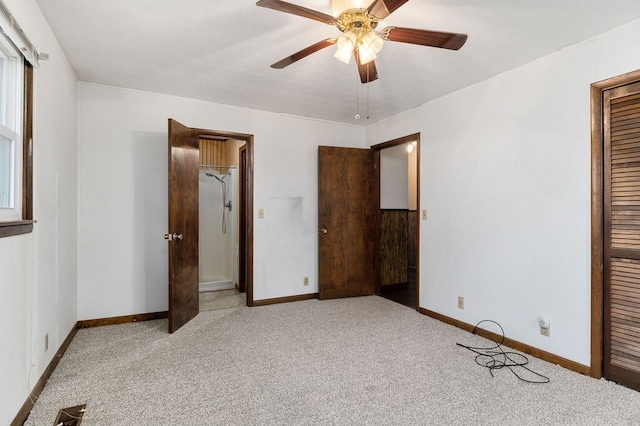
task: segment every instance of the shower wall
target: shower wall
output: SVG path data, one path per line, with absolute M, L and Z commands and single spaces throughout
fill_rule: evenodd
M 224 174 L 214 172 L 210 170 L 204 169 L 199 172 L 199 275 L 200 291 L 220 290 L 234 288 L 236 280 L 235 251 L 236 216 L 237 205 L 233 196 L 236 183 L 235 170 L 231 170 L 231 175 L 224 177 L 227 190 L 227 201 L 231 201 L 232 211 L 223 206 L 223 184 L 213 177 L 206 176 L 206 173 L 211 173 L 223 179 Z M 225 215 L 225 223 L 226 232 L 223 232 L 223 211 Z

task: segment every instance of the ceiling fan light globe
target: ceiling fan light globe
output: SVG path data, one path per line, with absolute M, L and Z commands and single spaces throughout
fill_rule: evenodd
M 364 65 L 376 59 L 377 55 L 373 52 L 368 50 L 361 47 L 360 49 L 359 47 L 359 52 L 360 64 Z
M 368 31 L 362 38 L 362 47 L 369 52 L 371 52 L 375 55 L 380 52 L 383 46 L 383 40 L 378 34 L 373 31 Z
M 344 51 L 339 50 L 338 49 L 334 55 L 334 57 L 343 62 L 347 64 L 351 63 L 350 62 L 351 54 L 350 52 L 348 53 Z
M 348 64 L 350 62 L 350 58 L 353 52 L 356 47 L 357 39 L 357 35 L 352 31 L 348 31 L 338 38 L 336 42 L 337 48 L 337 53 L 333 56 L 341 61 Z
M 338 50 L 345 52 L 352 53 L 356 46 L 357 40 L 357 35 L 352 31 L 350 31 L 337 38 L 336 43 Z

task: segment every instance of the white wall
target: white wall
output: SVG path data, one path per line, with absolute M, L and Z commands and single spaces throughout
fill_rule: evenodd
M 0 424 L 10 424 L 53 356 L 76 322 L 77 291 L 76 234 L 77 203 L 76 168 L 77 154 L 77 81 L 65 57 L 33 0 L 3 0 L 28 36 L 42 51 L 50 54 L 50 59 L 35 70 L 34 131 L 34 216 L 37 221 L 33 233 L 0 239 L 0 337 L 3 348 L 0 353 Z M 49 333 L 49 350 L 44 352 L 44 336 Z
M 265 208 L 265 219 L 258 219 L 254 213 L 254 300 L 317 292 L 317 145 L 364 146 L 364 129 L 354 126 L 311 120 L 187 99 L 85 83 L 80 83 L 79 90 L 79 308 L 79 319 L 99 318 L 167 310 L 167 244 L 163 237 L 167 227 L 167 119 L 171 117 L 190 127 L 254 134 L 255 149 L 254 208 Z M 280 239 L 268 237 L 286 232 L 296 225 L 298 250 L 294 253 L 281 250 Z M 273 266 L 284 263 L 294 267 L 284 271 Z M 303 287 L 304 275 L 310 276 L 310 286 Z M 281 210 L 289 204 L 290 210 Z M 298 200 L 290 204 L 285 200 Z
M 417 210 L 418 199 L 418 169 L 417 158 L 418 150 L 414 149 L 408 156 L 408 210 Z
M 638 20 L 588 41 L 565 49 L 367 128 L 366 143 L 370 145 L 420 131 L 421 135 L 421 208 L 429 209 L 429 220 L 421 222 L 420 255 L 421 307 L 473 324 L 483 319 L 492 319 L 501 323 L 509 337 L 586 365 L 590 363 L 590 83 L 640 68 L 640 24 Z M 551 319 L 551 337 L 540 336 L 536 319 L 543 314 Z M 457 309 L 457 296 L 465 296 L 465 310 Z
M 384 149 L 380 151 L 380 208 L 385 209 L 407 209 L 409 201 L 408 190 L 408 170 L 409 166 L 408 159 L 408 154 L 406 150 L 406 145 Z

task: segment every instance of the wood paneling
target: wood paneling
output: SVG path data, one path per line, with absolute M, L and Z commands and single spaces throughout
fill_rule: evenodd
M 407 215 L 408 223 L 408 266 L 411 268 L 416 268 L 418 263 L 417 260 L 417 240 L 418 212 L 415 210 L 409 210 Z
M 227 146 L 226 141 L 205 139 L 199 139 L 199 165 L 229 165 L 227 162 Z M 226 174 L 226 169 L 221 171 Z
M 380 248 L 381 282 L 381 286 L 404 283 L 408 283 L 408 236 L 409 232 L 408 221 L 408 210 L 391 210 L 385 209 L 380 211 Z
M 199 165 L 232 166 L 239 167 L 238 151 L 241 146 L 245 144 L 245 141 L 241 140 L 226 139 L 220 140 L 215 139 L 199 138 Z M 223 173 L 227 173 L 229 168 L 221 167 L 218 172 Z

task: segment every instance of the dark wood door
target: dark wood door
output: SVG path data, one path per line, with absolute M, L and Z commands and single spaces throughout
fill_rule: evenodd
M 197 131 L 181 124 L 169 118 L 168 143 L 168 232 L 169 256 L 168 260 L 169 306 L 168 320 L 171 334 L 198 314 L 199 310 L 198 249 L 198 211 L 199 207 L 198 178 L 199 152 Z
M 604 350 L 604 377 L 640 390 L 640 83 L 634 83 L 603 92 L 604 168 Z
M 326 299 L 367 295 L 374 294 L 378 261 L 376 247 L 377 236 L 376 227 L 379 202 L 374 189 L 374 150 L 320 146 L 318 153 L 318 200 L 319 250 L 319 299 Z

